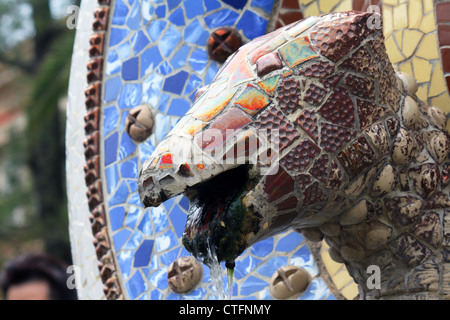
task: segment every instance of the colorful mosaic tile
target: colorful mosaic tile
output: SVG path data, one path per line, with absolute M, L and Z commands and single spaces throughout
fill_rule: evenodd
M 205 127 L 205 121 L 215 120 L 217 127 L 223 117 L 229 117 L 222 111 L 230 101 L 250 115 L 255 115 L 268 104 L 268 96 L 273 96 L 279 75 L 260 82 L 260 88 L 250 87 L 238 96 L 234 96 L 235 91 L 224 96 L 223 89 L 218 88 L 216 100 L 209 105 L 189 110 L 198 89 L 212 81 L 219 69 L 219 64 L 209 59 L 206 49 L 206 42 L 212 30 L 224 26 L 236 27 L 245 41 L 264 35 L 274 0 L 232 1 L 222 0 L 151 2 L 145 0 L 132 2 L 117 0 L 112 11 L 110 39 L 106 49 L 107 54 L 103 120 L 105 136 L 105 167 L 108 195 L 108 212 L 112 227 L 112 237 L 120 273 L 125 285 L 125 296 L 130 299 L 181 299 L 182 295 L 169 291 L 166 275 L 170 263 L 178 257 L 188 255 L 181 243 L 188 207 L 187 198 L 181 197 L 168 200 L 157 208 L 143 209 L 138 197 L 136 179 L 143 162 L 176 124 L 181 116 L 188 112 L 197 120 L 182 126 L 182 132 L 193 136 Z M 306 263 L 295 254 L 305 244 L 303 240 L 298 241 L 294 252 L 290 253 L 283 243 L 284 234 L 260 243 L 249 251 L 248 255 L 236 264 L 235 295 L 244 298 L 261 295 L 268 285 L 267 280 L 258 275 L 238 279 L 239 270 L 247 270 L 251 265 L 260 266 L 275 263 L 282 257 L 288 263 L 302 266 Z M 137 145 L 123 133 L 125 119 L 131 109 L 141 103 L 148 103 L 154 111 L 156 125 L 153 133 L 147 141 Z M 184 299 L 215 299 L 209 288 L 210 276 L 207 267 L 201 287 L 183 296 Z M 254 73 L 243 65 L 230 71 L 235 75 L 233 80 L 236 84 L 254 77 Z M 154 163 L 158 168 L 169 170 L 173 166 L 171 154 L 165 154 Z M 319 271 L 310 256 L 305 256 L 308 262 L 307 268 L 313 276 Z M 263 255 L 260 248 L 268 248 L 268 242 L 277 243 L 275 247 Z M 276 69 L 272 66 L 262 65 L 262 59 L 260 64 L 266 74 Z M 320 284 L 323 291 L 329 296 L 325 284 Z M 296 233 L 286 233 L 291 237 Z M 272 51 L 266 46 L 266 52 Z

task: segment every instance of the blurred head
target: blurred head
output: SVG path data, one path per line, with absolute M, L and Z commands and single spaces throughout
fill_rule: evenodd
M 7 263 L 4 271 L 0 278 L 0 283 L 4 296 L 8 300 L 74 300 L 77 298 L 76 291 L 72 290 L 67 287 L 67 280 L 68 276 L 66 272 L 67 266 L 58 260 L 46 254 L 26 254 L 15 259 Z

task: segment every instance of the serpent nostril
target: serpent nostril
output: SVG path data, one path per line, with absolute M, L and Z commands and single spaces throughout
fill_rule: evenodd
M 184 164 L 182 165 L 181 165 L 177 173 L 179 175 L 186 178 L 194 176 L 190 169 L 189 165 L 188 164 Z

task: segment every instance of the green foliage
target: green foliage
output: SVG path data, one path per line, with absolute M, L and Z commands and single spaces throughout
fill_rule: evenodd
M 56 39 L 50 48 L 48 53 L 44 59 L 38 72 L 34 79 L 29 98 L 27 110 L 28 122 L 27 135 L 33 140 L 41 134 L 45 123 L 51 121 L 52 115 L 57 107 L 60 98 L 67 93 L 70 67 L 70 58 L 72 54 L 74 36 L 74 32 L 66 31 Z
M 70 67 L 75 31 L 66 29 L 65 21 L 56 21 L 51 19 L 48 0 L 0 0 L 0 25 L 3 18 L 9 15 L 15 22 L 8 25 L 9 31 L 22 29 L 20 5 L 28 6 L 33 9 L 30 17 L 34 30 L 33 38 L 26 41 L 33 43 L 31 55 L 31 59 L 24 58 L 22 45 L 12 48 L 8 47 L 8 32 L 3 29 L 0 33 L 0 62 L 8 63 L 12 67 L 17 67 L 26 73 L 30 79 L 30 86 L 24 94 L 28 96 L 23 107 L 27 120 L 27 126 L 21 134 L 13 133 L 11 140 L 3 153 L 6 157 L 6 171 L 8 172 L 9 192 L 0 195 L 0 244 L 15 248 L 15 252 L 21 252 L 20 247 L 28 241 L 42 240 L 46 251 L 70 263 L 70 252 L 68 232 L 67 202 L 65 195 L 65 162 L 64 135 L 65 117 L 58 108 L 59 102 L 67 93 Z M 25 208 L 27 223 L 21 227 L 13 224 L 12 213 L 16 208 Z M 31 175 L 29 180 L 19 179 L 17 173 L 25 167 L 29 168 Z M 4 258 L 0 251 L 0 264 Z

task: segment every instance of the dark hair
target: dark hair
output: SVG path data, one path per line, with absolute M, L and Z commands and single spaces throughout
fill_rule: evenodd
M 0 278 L 0 283 L 4 296 L 6 297 L 8 289 L 12 286 L 19 285 L 29 282 L 39 280 L 45 281 L 49 284 L 50 292 L 50 299 L 55 300 L 77 300 L 77 294 L 75 289 L 72 290 L 67 287 L 67 281 L 68 277 L 67 272 L 67 266 L 63 263 L 50 255 L 44 254 L 26 254 L 6 263 L 4 271 Z

